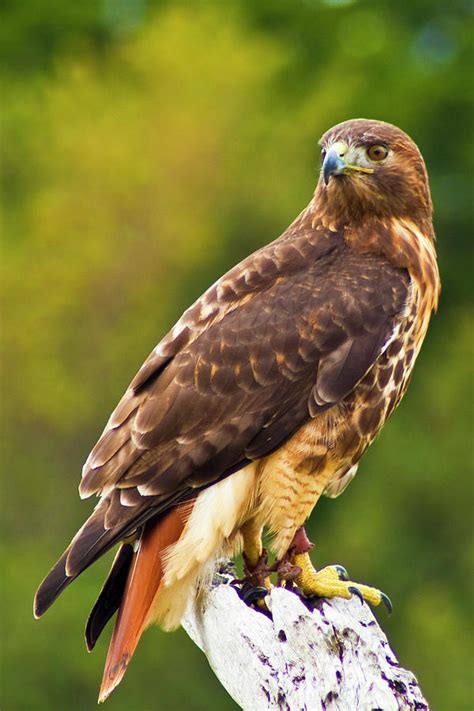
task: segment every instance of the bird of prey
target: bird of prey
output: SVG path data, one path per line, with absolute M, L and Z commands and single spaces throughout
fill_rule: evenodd
M 35 615 L 40 617 L 66 586 L 106 551 L 119 544 L 112 568 L 87 623 L 86 640 L 90 651 L 106 623 L 118 609 L 99 698 L 103 701 L 121 680 L 144 628 L 155 622 L 167 630 L 178 626 L 191 597 L 198 594 L 219 558 L 244 552 L 246 579 L 256 586 L 272 571 L 307 595 L 350 598 L 355 593 L 375 606 L 385 599 L 379 590 L 348 580 L 341 566 L 313 569 L 304 524 L 321 495 L 337 497 L 354 477 L 361 457 L 403 397 L 438 297 L 440 285 L 435 250 L 431 200 L 425 163 L 415 143 L 401 129 L 378 120 L 355 119 L 339 124 L 322 135 L 322 169 L 313 199 L 282 235 L 227 272 L 190 307 L 147 358 L 123 396 L 83 467 L 80 497 L 99 496 L 99 503 L 36 592 Z M 268 566 L 261 539 L 264 526 L 269 532 L 275 564 Z

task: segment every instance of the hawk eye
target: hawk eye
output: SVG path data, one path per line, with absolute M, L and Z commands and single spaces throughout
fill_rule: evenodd
M 326 149 L 322 148 L 324 149 L 321 149 L 321 160 L 324 161 L 326 154 L 327 153 Z
M 388 149 L 383 145 L 379 144 L 375 144 L 367 147 L 367 154 L 370 160 L 375 162 L 379 162 L 383 160 L 387 157 L 388 153 Z

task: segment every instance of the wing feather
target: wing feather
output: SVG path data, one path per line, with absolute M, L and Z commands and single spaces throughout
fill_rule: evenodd
M 245 465 L 248 461 L 271 453 L 306 421 L 347 396 L 375 362 L 403 312 L 409 284 L 408 272 L 394 267 L 382 256 L 354 253 L 339 234 L 289 235 L 281 242 L 273 243 L 234 268 L 193 305 L 147 359 L 121 400 L 84 467 L 80 491 L 83 496 L 103 493 L 99 506 L 73 540 L 62 568 L 67 576 L 75 576 L 109 547 L 149 519 L 192 494 L 193 490 L 207 486 Z
M 138 391 L 132 386 L 124 397 L 133 400 L 133 408 L 120 404 L 118 409 L 129 413 L 120 425 L 106 429 L 85 466 L 81 489 L 86 494 L 97 493 L 113 484 L 123 487 L 140 486 L 155 495 L 173 494 L 176 489 L 207 485 L 248 456 L 265 456 L 264 440 L 275 447 L 307 419 L 346 397 L 373 364 L 392 331 L 405 302 L 409 278 L 405 271 L 391 267 L 383 258 L 372 255 L 355 255 L 341 243 L 310 264 L 299 263 L 299 269 L 247 295 L 247 300 L 223 314 L 215 307 L 213 319 L 198 331 L 197 326 L 191 340 L 163 366 L 161 361 L 158 377 L 151 378 L 149 370 Z M 200 315 L 203 308 L 199 303 L 192 308 Z M 187 316 L 189 334 L 194 332 Z

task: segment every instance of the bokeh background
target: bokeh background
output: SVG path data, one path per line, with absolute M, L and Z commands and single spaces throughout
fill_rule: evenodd
M 443 287 L 442 298 L 405 400 L 362 463 L 358 476 L 340 500 L 320 502 L 310 524 L 318 563 L 342 562 L 353 576 L 384 588 L 395 602 L 393 617 L 377 613 L 402 663 L 415 672 L 434 710 L 472 709 L 470 575 L 472 555 L 472 413 L 468 389 L 472 339 L 472 312 L 468 295 L 471 231 L 469 181 L 473 152 L 469 43 L 472 33 L 472 2 L 416 0 L 405 3 L 388 0 L 211 0 L 196 3 L 143 0 L 31 0 L 5 3 L 1 28 L 3 160 L 2 338 L 3 558 L 2 710 L 94 709 L 108 638 L 107 632 L 92 655 L 85 653 L 82 627 L 110 563 L 110 555 L 85 573 L 39 623 L 31 618 L 34 589 L 92 508 L 76 495 L 81 466 L 109 414 L 144 357 L 190 303 L 228 267 L 280 233 L 309 200 L 318 175 L 318 136 L 332 124 L 353 117 L 380 118 L 400 125 L 419 143 L 430 172 Z M 107 702 L 110 711 L 137 709 L 229 710 L 237 708 L 209 671 L 206 659 L 181 631 L 169 636 L 155 629 L 147 631 L 122 685 Z

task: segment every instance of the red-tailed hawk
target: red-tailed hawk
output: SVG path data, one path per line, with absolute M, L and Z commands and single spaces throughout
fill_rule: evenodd
M 103 700 L 120 681 L 145 627 L 155 621 L 167 630 L 178 626 L 188 603 L 219 557 L 244 552 L 248 579 L 255 583 L 268 573 L 260 537 L 264 526 L 272 533 L 271 546 L 281 578 L 293 579 L 304 593 L 330 597 L 358 595 L 376 605 L 384 598 L 378 590 L 349 581 L 338 566 L 315 571 L 308 558 L 309 543 L 302 527 L 321 495 L 337 497 L 354 477 L 360 458 L 403 396 L 440 292 L 426 167 L 415 143 L 397 127 L 378 121 L 358 119 L 339 124 L 322 136 L 322 171 L 313 199 L 282 236 L 235 266 L 203 294 L 150 354 L 120 401 L 83 468 L 80 496 L 100 495 L 99 504 L 41 585 L 35 598 L 35 615 L 40 617 L 67 585 L 111 547 L 120 544 L 112 568 L 89 619 L 85 636 L 90 650 L 107 622 L 118 609 L 99 699 Z

